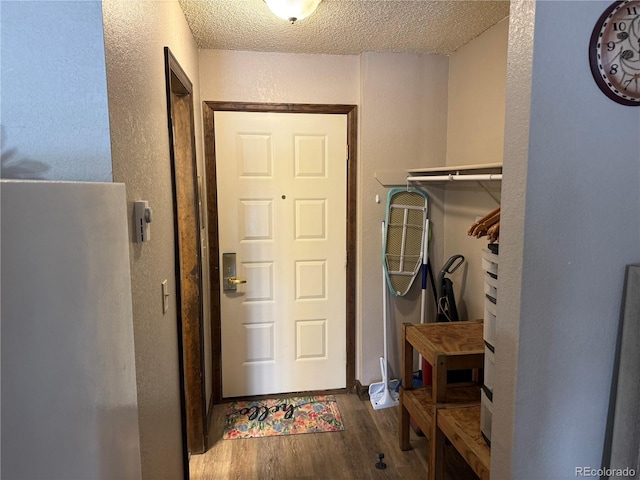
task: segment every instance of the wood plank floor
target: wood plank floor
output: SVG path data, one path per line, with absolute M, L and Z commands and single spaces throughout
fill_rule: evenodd
M 190 456 L 190 480 L 236 479 L 241 480 L 302 480 L 343 479 L 347 480 L 384 479 L 426 479 L 428 440 L 411 432 L 412 451 L 403 452 L 399 449 L 397 436 L 398 422 L 398 408 L 390 408 L 374 411 L 369 401 L 362 401 L 354 394 L 337 394 L 336 398 L 340 409 L 345 427 L 344 432 L 293 435 L 234 440 L 222 440 L 226 408 L 226 404 L 215 406 L 210 433 L 210 450 L 204 454 Z M 447 480 L 474 480 L 478 478 L 452 447 L 447 449 L 445 467 Z M 384 453 L 385 470 L 375 469 L 379 453 Z

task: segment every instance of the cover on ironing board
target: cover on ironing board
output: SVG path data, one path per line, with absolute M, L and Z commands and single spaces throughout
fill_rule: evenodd
M 428 197 L 423 191 L 397 188 L 390 190 L 387 198 L 386 225 L 385 242 L 383 256 L 383 263 L 389 288 L 395 296 L 404 296 L 409 290 L 420 270 L 423 258 L 423 242 L 427 241 L 425 233 L 425 223 L 428 213 Z

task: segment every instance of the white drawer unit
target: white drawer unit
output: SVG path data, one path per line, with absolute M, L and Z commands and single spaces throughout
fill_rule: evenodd
M 483 249 L 482 252 L 482 269 L 487 272 L 496 276 L 498 275 L 498 255 L 491 252 L 489 250 Z
M 483 337 L 485 344 L 484 369 L 484 383 L 481 395 L 481 433 L 486 443 L 491 446 L 491 430 L 493 411 L 493 397 L 495 362 L 495 348 L 498 293 L 498 274 L 499 256 L 488 250 L 482 250 L 482 268 L 484 272 L 484 314 Z
M 495 360 L 494 353 L 486 344 L 485 347 L 484 372 L 484 386 L 492 395 L 494 384 Z
M 491 350 L 494 350 L 496 331 L 497 305 L 498 295 L 498 268 L 499 256 L 486 249 L 482 250 L 482 267 L 484 271 L 484 322 L 483 335 L 485 343 L 490 345 Z
M 490 299 L 485 296 L 484 303 L 484 311 L 483 334 L 483 338 L 485 342 L 489 344 L 492 348 L 495 346 L 496 324 L 496 319 L 497 305 L 493 303 Z
M 492 424 L 493 406 L 493 402 L 489 398 L 486 393 L 484 388 L 481 393 L 481 415 L 480 422 L 481 432 L 484 439 L 486 443 L 490 446 L 491 444 L 491 430 Z
M 497 277 L 485 272 L 484 279 L 484 293 L 489 296 L 496 300 L 498 299 L 497 293 L 498 285 L 498 281 Z

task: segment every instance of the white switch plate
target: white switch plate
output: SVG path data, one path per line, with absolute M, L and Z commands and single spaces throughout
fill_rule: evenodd
M 163 310 L 163 314 L 166 314 L 169 308 L 169 295 L 168 291 L 167 280 L 165 279 L 162 283 L 162 290 Z

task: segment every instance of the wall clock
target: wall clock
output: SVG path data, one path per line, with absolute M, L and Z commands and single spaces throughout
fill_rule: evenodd
M 622 0 L 614 3 L 605 10 L 594 27 L 589 46 L 589 54 L 591 70 L 595 80 L 600 89 L 611 99 L 623 105 L 640 106 L 640 0 Z

